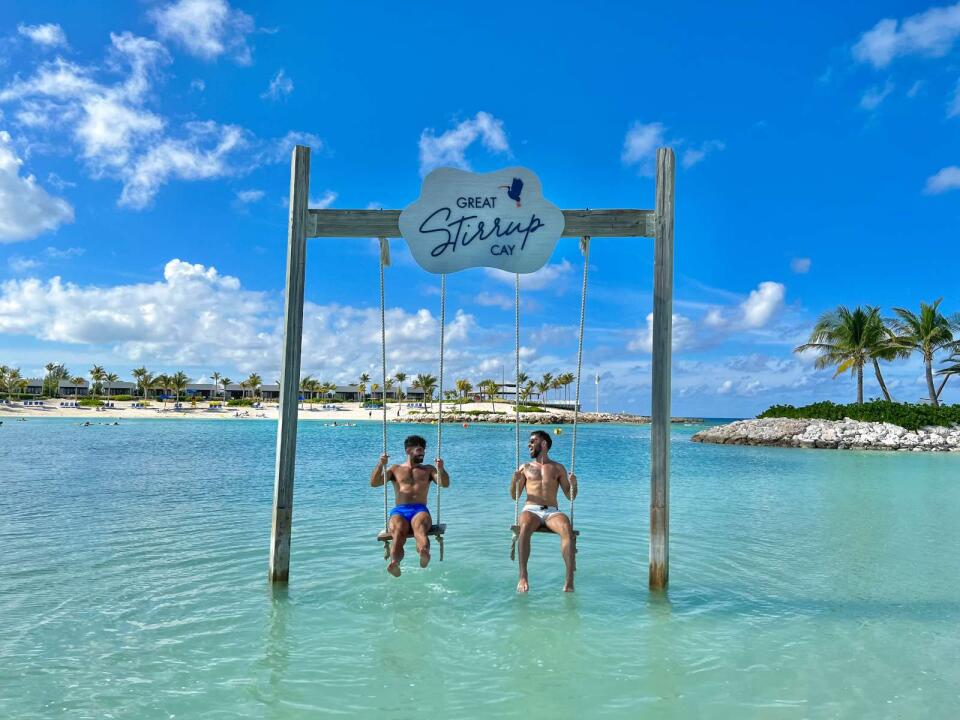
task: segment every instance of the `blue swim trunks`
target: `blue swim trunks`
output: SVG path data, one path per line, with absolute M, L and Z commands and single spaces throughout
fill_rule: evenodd
M 390 513 L 390 516 L 399 515 L 403 517 L 409 522 L 411 522 L 414 516 L 421 512 L 428 512 L 428 509 L 426 505 L 419 503 L 412 504 L 405 504 L 399 505 L 393 508 Z

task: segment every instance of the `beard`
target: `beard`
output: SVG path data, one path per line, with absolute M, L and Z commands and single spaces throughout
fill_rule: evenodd
M 423 463 L 424 457 L 425 456 L 411 456 L 410 459 L 412 465 L 420 465 Z
M 532 448 L 531 447 L 529 451 L 529 455 L 531 458 L 535 458 L 538 454 L 538 449 Z

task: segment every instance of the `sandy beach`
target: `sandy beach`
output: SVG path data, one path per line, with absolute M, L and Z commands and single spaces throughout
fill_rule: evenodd
M 181 403 L 183 408 L 175 409 L 172 402 L 165 403 L 153 401 L 147 408 L 131 407 L 135 402 L 114 402 L 115 407 L 103 409 L 88 407 L 61 407 L 61 400 L 45 400 L 43 406 L 24 406 L 22 402 L 13 401 L 8 405 L 0 405 L 0 420 L 37 417 L 50 418 L 72 418 L 101 422 L 107 420 L 169 418 L 174 419 L 241 420 L 277 420 L 279 406 L 275 403 L 264 403 L 261 408 L 247 407 L 209 407 L 206 401 L 193 406 L 188 402 Z M 334 422 L 381 421 L 382 411 L 378 409 L 365 409 L 357 402 L 341 402 L 334 405 L 337 409 L 325 409 L 304 403 L 298 414 L 299 420 Z M 431 413 L 401 404 L 399 410 L 393 403 L 388 406 L 389 421 L 430 422 L 437 413 L 437 404 L 433 403 Z M 491 411 L 491 402 L 483 402 L 460 405 L 444 404 L 444 415 L 453 418 L 453 412 Z M 524 415 L 558 416 L 564 419 L 572 418 L 573 412 L 552 409 L 544 413 L 525 413 Z M 497 408 L 500 413 L 513 415 L 509 405 L 503 404 Z M 474 421 L 483 422 L 486 416 L 480 415 Z

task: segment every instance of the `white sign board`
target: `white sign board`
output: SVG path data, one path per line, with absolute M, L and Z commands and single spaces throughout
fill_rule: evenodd
M 525 168 L 515 167 L 484 174 L 473 173 L 453 168 L 437 168 L 425 177 L 419 198 L 402 211 L 399 220 L 400 231 L 419 265 L 431 273 L 448 273 L 472 267 L 492 267 L 515 273 L 532 273 L 545 265 L 564 229 L 564 218 L 561 210 L 543 198 L 540 181 L 534 173 Z

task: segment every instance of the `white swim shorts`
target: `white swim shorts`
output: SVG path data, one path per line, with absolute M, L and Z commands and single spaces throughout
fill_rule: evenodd
M 541 520 L 541 524 L 545 525 L 547 520 L 555 514 L 562 514 L 556 506 L 550 506 L 531 504 L 524 504 L 523 512 L 529 512 L 537 516 Z

